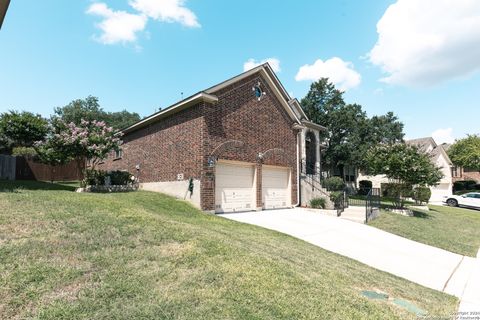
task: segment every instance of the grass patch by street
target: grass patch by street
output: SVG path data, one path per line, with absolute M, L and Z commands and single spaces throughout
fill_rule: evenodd
M 40 319 L 416 319 L 415 315 L 389 302 L 371 300 L 361 295 L 364 290 L 380 291 L 413 304 L 432 315 L 446 316 L 455 311 L 458 302 L 456 298 L 415 284 L 283 234 L 209 215 L 192 208 L 189 204 L 157 193 L 143 192 L 108 194 L 74 193 L 71 186 L 36 183 L 0 182 L 0 319 Z
M 383 211 L 378 218 L 370 222 L 369 225 L 401 236 L 406 238 L 464 255 L 475 257 L 480 247 L 480 239 L 479 235 L 480 225 L 480 211 L 474 210 L 430 205 L 430 211 L 413 210 L 415 216 L 409 217 Z

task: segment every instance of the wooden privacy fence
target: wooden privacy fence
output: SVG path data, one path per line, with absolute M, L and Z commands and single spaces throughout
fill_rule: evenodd
M 23 157 L 17 157 L 0 155 L 0 179 L 17 180 L 27 180 L 50 181 L 71 181 L 83 179 L 83 171 L 85 168 L 85 161 L 81 160 L 74 160 L 64 165 L 54 166 L 49 165 L 37 162 L 32 159 L 30 159 Z

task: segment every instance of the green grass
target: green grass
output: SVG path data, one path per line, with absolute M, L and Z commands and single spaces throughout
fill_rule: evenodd
M 430 211 L 413 210 L 415 216 L 409 217 L 383 211 L 381 215 L 376 219 L 370 222 L 369 225 L 404 237 L 453 252 L 469 256 L 475 257 L 480 247 L 480 238 L 479 234 L 480 226 L 480 211 L 467 209 L 438 206 L 429 206 Z
M 72 186 L 30 182 L 19 184 L 0 181 L 0 319 L 298 319 L 416 319 L 414 315 L 388 301 L 369 300 L 361 295 L 362 289 L 386 292 L 392 298 L 402 298 L 437 316 L 447 316 L 456 310 L 458 300 L 453 297 L 412 283 L 280 233 L 235 222 L 200 212 L 184 202 L 159 194 L 146 192 L 111 194 L 74 193 Z

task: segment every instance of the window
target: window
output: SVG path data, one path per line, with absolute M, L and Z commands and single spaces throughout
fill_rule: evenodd
M 461 177 L 461 169 L 462 168 L 456 166 L 452 167 L 452 177 Z
M 477 196 L 477 195 L 473 193 L 470 193 L 465 195 L 467 198 L 476 198 Z
M 115 155 L 114 159 L 121 159 L 123 156 L 123 151 L 124 150 L 120 149 L 115 151 Z

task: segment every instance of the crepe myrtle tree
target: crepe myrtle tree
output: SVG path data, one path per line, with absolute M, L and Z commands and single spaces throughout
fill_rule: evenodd
M 112 127 L 107 126 L 104 121 L 91 120 L 93 121 L 82 120 L 77 126 L 74 122 L 67 123 L 57 118 L 51 125 L 51 132 L 44 141 L 37 142 L 35 146 L 40 159 L 47 163 L 55 165 L 62 164 L 74 160 L 80 162 L 86 160 L 90 162 L 92 171 L 103 160 L 107 158 L 108 154 L 113 150 L 118 151 L 122 145 L 121 137 L 121 133 L 115 133 Z
M 368 175 L 376 175 L 383 174 L 392 181 L 396 185 L 393 196 L 396 200 L 394 204 L 397 208 L 403 208 L 405 197 L 411 194 L 413 186 L 433 186 L 438 184 L 443 176 L 440 168 L 433 164 L 428 154 L 421 152 L 417 147 L 401 143 L 397 144 L 381 144 L 372 148 L 367 152 L 366 159 L 366 170 Z

